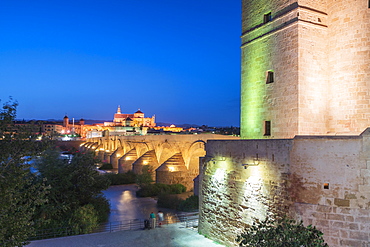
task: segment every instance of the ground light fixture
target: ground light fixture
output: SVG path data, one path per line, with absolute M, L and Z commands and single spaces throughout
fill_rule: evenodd
M 217 163 L 215 162 L 226 161 L 226 157 L 220 157 L 214 158 L 216 157 L 211 157 L 210 161 L 214 163 L 215 164 Z
M 241 165 L 245 168 L 243 169 L 246 169 L 250 166 L 258 166 L 259 165 L 259 161 L 257 156 L 256 158 L 253 158 L 253 162 L 248 164 L 243 164 Z

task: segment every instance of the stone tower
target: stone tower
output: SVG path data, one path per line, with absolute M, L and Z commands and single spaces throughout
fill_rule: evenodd
M 69 119 L 67 115 L 65 115 L 65 117 L 63 119 L 63 127 L 68 128 L 69 126 Z
M 291 138 L 297 135 L 358 135 L 370 125 L 370 0 L 242 0 L 242 42 L 241 49 L 242 53 L 241 76 L 242 83 L 241 92 L 241 138 L 250 139 L 277 138 Z

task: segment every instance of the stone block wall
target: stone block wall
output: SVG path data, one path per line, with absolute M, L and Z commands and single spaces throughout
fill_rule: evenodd
M 192 174 L 188 172 L 184 171 L 184 172 L 179 171 L 175 172 L 167 171 L 158 171 L 157 169 L 156 174 L 156 183 L 173 184 L 181 184 L 185 186 L 187 191 L 192 191 L 194 188 L 194 184 L 193 179 L 199 174 Z
M 362 130 L 370 125 L 370 89 L 369 85 L 370 75 L 370 9 L 368 0 L 331 0 L 327 2 L 328 6 L 329 34 L 328 38 L 330 55 L 328 61 L 330 77 L 330 82 L 331 87 L 329 93 L 331 119 L 329 129 L 330 133 L 360 133 Z
M 279 6 L 279 1 L 243 1 L 243 17 L 244 15 L 241 52 L 242 61 L 241 68 L 241 78 L 242 82 L 241 91 L 241 134 L 243 138 L 254 139 L 292 137 L 294 133 L 298 132 L 298 79 L 298 73 L 297 69 L 299 64 L 298 44 L 297 7 L 286 4 Z M 264 127 L 265 121 L 271 121 L 271 135 L 265 135 L 265 131 Z M 274 73 L 274 83 L 266 83 L 268 70 Z M 264 23 L 264 15 L 271 12 L 271 21 Z M 289 128 L 285 127 L 289 124 Z
M 305 3 L 299 2 L 299 6 L 297 10 L 298 22 L 298 42 L 297 40 L 298 65 L 296 68 L 299 74 L 296 84 L 298 88 L 297 92 L 298 104 L 298 130 L 297 135 L 323 135 L 327 133 L 328 109 L 328 93 L 331 85 L 328 81 L 328 45 L 328 18 L 324 7 L 320 4 L 315 4 L 320 1 L 305 1 Z M 284 137 L 295 137 L 293 135 Z M 283 116 L 279 113 L 279 117 Z
M 204 160 L 199 177 L 200 187 L 200 215 L 199 232 L 228 246 L 236 246 L 235 239 L 247 226 L 252 224 L 255 218 L 262 220 L 268 215 L 280 212 L 285 213 L 290 204 L 288 195 L 289 157 L 285 155 L 291 148 L 292 140 L 275 140 L 274 142 L 267 140 L 247 140 L 245 141 L 209 141 L 206 146 L 207 155 Z M 257 162 L 259 166 L 252 166 L 256 164 Z
M 291 195 L 294 202 L 292 209 L 298 219 L 302 219 L 306 225 L 311 224 L 315 225 L 323 232 L 326 239 L 330 246 L 367 246 L 370 241 L 370 173 L 368 145 L 369 139 L 368 129 L 361 136 L 345 137 L 296 137 L 293 142 L 293 148 L 290 154 L 291 164 L 291 173 L 295 179 L 295 185 Z
M 352 208 L 350 206 L 350 200 L 346 199 L 335 199 L 335 203 L 331 206 L 323 205 L 317 205 L 301 203 L 296 203 L 294 206 L 294 210 L 305 223 L 305 225 L 311 224 L 316 226 L 324 233 L 324 237 L 329 245 L 330 246 L 338 246 L 365 247 L 369 246 L 370 236 L 370 209 Z
M 241 138 L 250 139 L 291 138 L 297 135 L 357 135 L 370 125 L 370 9 L 368 0 L 329 0 L 325 1 L 311 0 L 242 0 L 241 75 L 242 84 L 241 91 Z M 274 71 L 274 83 L 266 83 L 266 71 Z M 271 135 L 265 135 L 264 130 L 264 121 L 271 121 Z
M 324 238 L 330 246 L 368 246 L 370 239 L 370 134 L 368 129 L 361 136 L 306 137 L 298 136 L 293 139 L 277 140 L 209 141 L 206 146 L 207 153 L 202 164 L 199 177 L 200 181 L 200 217 L 199 232 L 227 246 L 237 246 L 235 240 L 245 227 L 252 224 L 255 219 L 263 219 L 267 216 L 285 213 L 298 220 L 303 220 L 304 225 L 313 224 L 324 233 Z M 250 165 L 246 170 L 242 167 L 246 164 Z

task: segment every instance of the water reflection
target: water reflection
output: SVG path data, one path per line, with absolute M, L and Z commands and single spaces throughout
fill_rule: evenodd
M 151 212 L 157 213 L 159 210 L 163 211 L 167 219 L 172 218 L 172 216 L 176 211 L 157 207 L 156 200 L 152 198 L 136 198 L 136 192 L 138 189 L 136 185 L 120 185 L 118 186 L 112 186 L 107 190 L 103 192 L 106 197 L 110 200 L 111 206 L 111 212 L 109 218 L 109 222 L 130 220 L 135 219 L 148 219 Z

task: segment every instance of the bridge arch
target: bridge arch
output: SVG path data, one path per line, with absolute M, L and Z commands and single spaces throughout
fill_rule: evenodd
M 133 148 L 122 156 L 119 160 L 118 163 L 118 172 L 121 173 L 125 173 L 129 171 L 132 171 L 132 165 L 137 159 L 138 158 L 136 149 L 134 148 Z
M 157 147 L 156 151 L 158 159 L 158 163 L 161 164 L 162 164 L 170 158 L 176 153 L 178 152 L 178 151 L 177 147 L 175 147 L 168 142 L 167 141 L 160 145 L 158 145 L 158 149 Z
M 236 138 L 224 136 L 208 134 L 206 135 L 157 135 L 135 136 L 108 136 L 97 138 L 90 138 L 84 148 L 94 151 L 102 159 L 112 163 L 114 168 L 118 168 L 118 172 L 123 173 L 134 169 L 137 173 L 141 172 L 141 169 L 145 162 L 157 169 L 160 172 L 170 172 L 169 167 L 173 166 L 175 161 L 181 171 L 178 174 L 172 173 L 172 182 L 181 178 L 187 181 L 192 181 L 199 173 L 199 158 L 205 156 L 205 145 L 207 140 L 214 139 L 234 139 Z
M 142 170 L 144 166 L 149 166 L 151 167 L 153 171 L 159 167 L 159 166 L 156 155 L 155 150 L 149 150 L 137 159 L 132 165 L 132 169 L 135 174 L 142 174 Z M 153 180 L 155 181 L 155 173 L 156 172 L 152 172 L 153 176 Z
M 189 147 L 187 151 L 187 155 L 185 157 L 185 164 L 189 171 L 195 170 L 197 172 L 199 172 L 199 158 L 205 156 L 206 152 L 205 151 L 205 146 L 206 142 L 202 140 L 196 140 L 198 141 L 194 141 Z

